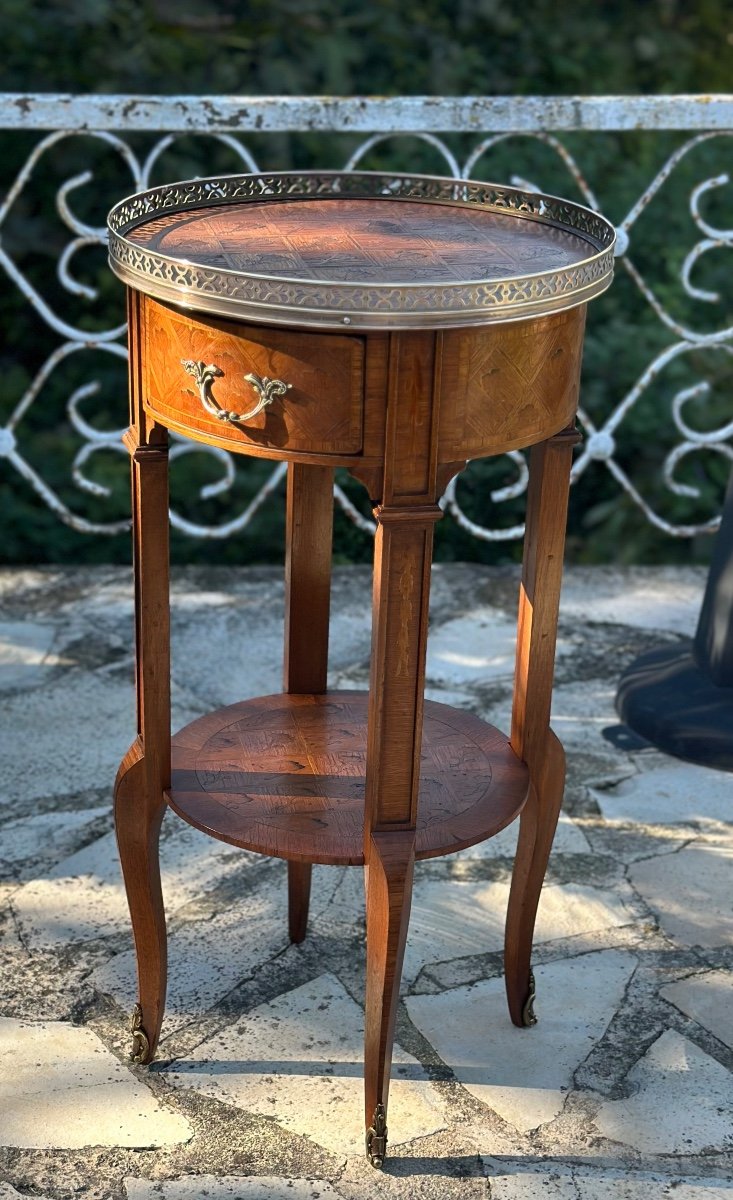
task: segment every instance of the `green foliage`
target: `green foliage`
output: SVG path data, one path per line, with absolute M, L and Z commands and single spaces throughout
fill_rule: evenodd
M 552 0 L 539 0 L 521 5 L 499 0 L 299 0 L 102 0 L 4 0 L 0 20 L 3 51 L 3 90 L 241 94 L 540 94 L 725 91 L 730 82 L 730 10 L 725 0 L 699 0 L 693 5 L 678 0 L 599 0 L 559 8 Z
M 728 0 L 607 0 L 564 7 L 542 0 L 520 6 L 501 0 L 274 0 L 4 0 L 0 8 L 0 88 L 5 91 L 197 94 L 583 94 L 712 92 L 730 89 L 733 37 Z M 55 210 L 57 188 L 72 175 L 91 168 L 94 180 L 70 193 L 69 204 L 80 219 L 98 227 L 112 202 L 129 190 L 129 173 L 116 152 L 87 138 L 70 138 L 46 152 L 3 227 L 3 244 L 55 313 L 92 332 L 122 320 L 122 292 L 99 249 L 81 249 L 71 262 L 72 275 L 98 291 L 94 302 L 68 294 L 56 277 L 56 260 L 71 236 Z M 694 427 L 710 427 L 729 419 L 732 363 L 729 353 L 707 350 L 672 361 L 624 420 L 617 433 L 617 459 L 660 514 L 675 522 L 698 521 L 719 508 L 729 463 L 720 455 L 692 456 L 679 465 L 677 478 L 700 489 L 699 499 L 670 497 L 661 478 L 661 462 L 673 444 L 669 406 L 676 392 L 706 379 L 709 396 L 689 402 L 684 412 Z M 124 517 L 128 503 L 125 459 L 108 452 L 92 455 L 83 469 L 89 479 L 110 489 L 109 497 L 84 496 L 73 483 L 70 468 L 82 442 L 65 414 L 67 396 L 93 378 L 100 391 L 78 407 L 100 429 L 123 428 L 126 418 L 124 367 L 112 353 L 72 353 L 55 368 L 18 428 L 20 451 L 62 499 L 92 522 Z M 688 212 L 691 188 L 726 169 L 729 145 L 718 138 L 695 148 L 678 167 L 632 230 L 631 258 L 662 304 L 687 328 L 707 330 L 733 324 L 733 289 L 724 250 L 710 251 L 693 268 L 693 282 L 721 295 L 717 303 L 692 302 L 679 285 L 680 263 L 701 237 Z M 658 353 L 674 341 L 622 268 L 610 294 L 590 307 L 582 403 L 591 420 L 601 424 Z M 578 561 L 690 561 L 705 555 L 707 543 L 669 539 L 649 526 L 604 467 L 595 464 L 574 488 L 570 519 L 569 553 Z M 12 469 L 0 479 L 1 555 L 5 561 L 127 561 L 130 538 L 81 535 L 60 522 Z M 621 220 L 683 136 L 651 133 L 577 134 L 563 136 L 611 220 Z M 7 280 L 0 291 L 0 424 L 60 341 L 34 314 L 18 290 Z M 173 463 L 173 506 L 188 520 L 217 524 L 242 511 L 272 467 L 252 459 L 239 469 L 233 490 L 202 501 L 198 491 L 218 478 L 219 466 L 193 452 Z M 226 540 L 199 541 L 173 531 L 172 557 L 185 561 L 270 562 L 282 556 L 282 505 L 275 499 L 261 509 L 246 532 Z M 551 192 L 582 199 L 572 178 L 551 148 L 528 138 L 513 138 L 492 148 L 473 168 L 475 177 L 508 179 L 517 174 Z M 262 167 L 341 166 L 361 140 L 346 134 L 252 135 L 244 138 Z M 513 482 L 513 465 L 505 459 L 473 464 L 459 482 L 459 499 L 467 515 L 481 524 L 510 526 L 522 520 L 524 498 L 493 506 L 489 492 Z M 231 151 L 210 138 L 179 137 L 156 164 L 155 181 L 240 169 Z M 415 139 L 389 139 L 373 149 L 363 167 L 441 172 L 445 166 L 438 152 Z M 517 553 L 512 542 L 479 543 L 448 519 L 437 526 L 437 554 L 444 559 L 506 560 Z M 342 561 L 366 561 L 372 552 L 368 539 L 337 513 L 335 550 Z M 13 179 L 39 135 L 0 132 L 4 178 Z M 703 196 L 701 209 L 712 226 L 730 228 L 730 186 Z M 445 139 L 461 162 L 478 137 L 464 134 Z M 356 505 L 368 512 L 362 489 L 346 476 L 340 482 Z M 127 140 L 143 156 L 156 139 L 136 134 Z

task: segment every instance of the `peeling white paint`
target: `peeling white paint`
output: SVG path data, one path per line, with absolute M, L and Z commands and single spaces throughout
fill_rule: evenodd
M 594 131 L 649 130 L 718 130 L 733 128 L 733 95 L 576 96 L 568 97 L 469 96 L 456 97 L 422 96 L 390 97 L 272 96 L 164 96 L 43 94 L 9 93 L 2 96 L 0 127 L 8 129 L 126 130 L 175 131 L 289 131 L 428 132 L 582 130 Z

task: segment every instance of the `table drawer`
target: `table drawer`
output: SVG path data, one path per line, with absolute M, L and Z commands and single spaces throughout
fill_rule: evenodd
M 257 326 L 182 312 L 148 299 L 145 306 L 145 405 L 156 418 L 194 436 L 245 451 L 247 447 L 338 455 L 359 454 L 362 448 L 364 373 L 364 345 L 362 337 L 304 332 Z

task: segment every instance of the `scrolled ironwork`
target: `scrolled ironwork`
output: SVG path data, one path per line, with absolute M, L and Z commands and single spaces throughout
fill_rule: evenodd
M 277 185 L 275 172 L 263 172 L 245 138 L 256 120 L 263 129 L 362 130 L 365 136 L 346 161 L 338 186 L 349 189 L 351 173 L 384 138 L 420 140 L 441 155 L 445 173 L 455 178 L 486 172 L 494 147 L 518 138 L 514 184 L 530 207 L 543 180 L 524 161 L 520 146 L 538 142 L 561 163 L 571 185 L 591 210 L 604 205 L 559 133 L 570 130 L 643 129 L 687 129 L 692 134 L 665 161 L 616 226 L 618 263 L 671 338 L 601 421 L 580 413 L 586 440 L 575 461 L 573 476 L 576 480 L 589 471 L 607 470 L 648 521 L 667 536 L 688 537 L 717 528 L 717 513 L 687 522 L 668 520 L 653 505 L 618 459 L 624 423 L 655 382 L 666 391 L 664 427 L 674 444 L 660 456 L 660 478 L 671 497 L 702 501 L 702 488 L 677 472 L 690 457 L 713 454 L 733 461 L 731 420 L 719 420 L 713 429 L 696 430 L 693 413 L 710 395 L 706 380 L 665 386 L 665 367 L 701 350 L 709 360 L 733 354 L 733 326 L 712 328 L 681 320 L 669 309 L 668 296 L 635 262 L 637 223 L 651 203 L 665 203 L 658 195 L 682 161 L 700 146 L 733 137 L 733 102 L 720 97 L 430 98 L 429 104 L 418 98 L 371 101 L 301 98 L 259 98 L 248 102 L 249 124 L 241 117 L 242 106 L 214 96 L 207 108 L 200 98 L 139 97 L 126 111 L 113 97 L 10 97 L 0 123 L 7 128 L 52 129 L 41 137 L 0 202 L 0 236 L 10 212 L 47 152 L 79 137 L 115 156 L 126 175 L 119 192 L 143 192 L 180 136 L 212 139 L 232 154 L 234 168 L 255 174 L 264 195 Z M 0 430 L 0 457 L 62 521 L 85 534 L 116 534 L 128 525 L 124 518 L 93 520 L 69 507 L 24 453 L 24 423 L 35 405 L 42 404 L 49 379 L 69 357 L 92 350 L 124 358 L 123 325 L 91 331 L 89 318 L 97 298 L 93 285 L 79 277 L 77 252 L 104 245 L 101 211 L 93 222 L 79 217 L 72 206 L 93 190 L 97 178 L 91 168 L 72 175 L 57 190 L 57 212 L 70 237 L 58 256 L 57 275 L 63 289 L 84 308 L 78 324 L 47 298 L 35 272 L 32 276 L 10 254 L 8 238 L 0 245 L 0 274 L 23 296 L 33 317 L 59 338 L 59 344 L 38 366 Z M 678 273 L 680 295 L 706 315 L 722 300 L 697 272 L 704 257 L 733 249 L 733 228 L 716 227 L 701 211 L 713 192 L 722 197 L 730 183 L 727 172 L 700 179 L 691 190 L 688 210 L 697 239 L 685 255 Z M 119 453 L 119 430 L 96 428 L 93 411 L 99 389 L 91 379 L 72 390 L 67 403 L 68 420 L 80 444 L 71 464 L 71 479 L 80 492 L 113 503 L 109 488 L 88 476 L 87 467 L 96 454 Z M 247 506 L 228 520 L 213 524 L 171 513 L 172 524 L 192 537 L 225 538 L 249 525 L 256 511 L 281 487 L 285 471 L 280 462 Z M 208 454 L 221 470 L 219 478 L 198 490 L 202 502 L 231 488 L 236 476 L 232 457 L 219 447 L 191 446 L 173 435 L 170 457 L 174 461 L 192 452 Z M 474 537 L 492 540 L 520 537 L 522 525 L 490 528 L 471 520 L 461 507 L 461 479 L 453 479 L 442 501 L 446 514 Z M 512 454 L 516 480 L 490 494 L 497 506 L 520 494 L 527 482 L 523 456 Z M 337 484 L 336 501 L 368 537 L 374 528 Z M 156 131 L 154 143 L 140 159 L 125 139 L 136 128 Z M 460 160 L 445 139 L 447 130 L 471 131 L 476 139 Z M 175 185 L 162 190 L 170 206 L 201 192 L 195 180 L 183 190 Z M 331 185 L 328 175 L 317 173 L 292 188 L 318 194 Z M 222 179 L 207 192 L 211 202 L 226 202 L 228 185 Z M 421 194 L 417 175 L 408 186 L 412 195 Z

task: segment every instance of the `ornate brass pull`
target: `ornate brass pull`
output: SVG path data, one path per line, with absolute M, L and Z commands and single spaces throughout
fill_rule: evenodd
M 238 413 L 221 408 L 214 399 L 211 390 L 214 379 L 224 376 L 224 371 L 216 365 L 193 360 L 180 360 L 187 373 L 193 376 L 199 391 L 199 397 L 205 410 L 218 419 L 232 423 L 247 422 L 272 403 L 276 397 L 284 395 L 293 386 L 280 380 L 251 373 L 244 376 L 245 381 L 251 384 L 259 397 L 257 404 L 250 411 Z

